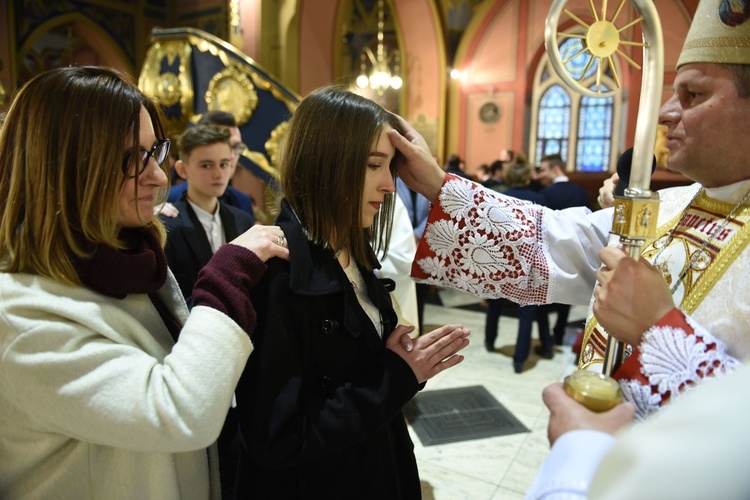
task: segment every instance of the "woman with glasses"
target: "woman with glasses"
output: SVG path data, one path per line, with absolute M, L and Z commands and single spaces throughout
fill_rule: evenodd
M 114 70 L 94 67 L 60 68 L 37 76 L 20 89 L 11 104 L 0 141 L 0 498 L 202 499 L 219 497 L 218 468 L 214 444 L 221 428 L 237 381 L 252 349 L 249 336 L 255 325 L 255 313 L 248 299 L 250 287 L 264 274 L 266 258 L 289 258 L 280 228 L 256 227 L 220 248 L 201 274 L 193 296 L 195 306 L 190 315 L 163 253 L 164 228 L 153 212 L 167 192 L 166 162 L 169 146 L 156 105 Z
M 468 331 L 458 325 L 448 325 L 416 338 L 409 352 L 399 343 L 413 327 L 398 326 L 388 290 L 373 272 L 379 266 L 373 250 L 387 249 L 394 207 L 394 148 L 386 135 L 393 128 L 400 128 L 397 119 L 374 102 L 335 86 L 311 93 L 298 106 L 291 121 L 281 161 L 280 182 L 283 197 L 277 222 L 289 240 L 290 262 L 270 259 L 264 279 L 253 289 L 252 299 L 258 313 L 258 327 L 252 338 L 256 346 L 237 390 L 242 449 L 236 498 L 276 498 L 345 499 L 354 498 L 411 499 L 420 497 L 420 485 L 413 448 L 402 410 L 429 378 L 464 359 L 456 353 L 468 345 Z

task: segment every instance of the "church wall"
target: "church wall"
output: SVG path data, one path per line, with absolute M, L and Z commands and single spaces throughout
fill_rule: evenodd
M 336 12 L 339 2 L 338 0 L 299 0 L 299 59 L 297 63 L 299 67 L 299 82 L 298 93 L 303 96 L 319 87 L 332 83 L 333 79 L 334 37 L 337 31 L 335 26 Z
M 488 9 L 475 19 L 465 33 L 466 43 L 459 46 L 456 58 L 456 67 L 461 70 L 461 77 L 453 82 L 456 90 L 450 95 L 455 98 L 452 102 L 450 136 L 448 154 L 456 153 L 465 159 L 468 173 L 473 173 L 481 163 L 490 163 L 497 159 L 500 149 L 509 148 L 518 150 L 522 136 L 522 129 L 514 125 L 522 120 L 524 107 L 522 86 L 524 66 L 523 42 L 524 24 L 520 21 L 523 13 L 519 0 L 492 2 Z M 481 110 L 493 109 L 496 105 L 498 112 L 495 116 Z
M 544 52 L 544 27 L 551 1 L 488 0 L 467 28 L 459 46 L 456 57 L 456 67 L 461 69 L 461 78 L 451 83 L 448 105 L 447 142 L 446 154 L 456 153 L 465 158 L 470 173 L 480 164 L 492 162 L 503 147 L 526 152 L 529 141 L 531 94 L 535 72 Z M 674 68 L 685 37 L 697 2 L 670 1 L 656 3 L 664 30 L 665 72 L 663 101 L 669 97 L 675 73 Z M 642 74 L 620 57 L 619 62 L 623 92 L 623 115 L 618 125 L 620 144 L 632 145 L 636 122 Z M 589 0 L 571 0 L 565 7 L 580 17 L 591 17 Z M 638 64 L 642 64 L 642 48 L 624 46 L 623 51 Z M 634 9 L 627 4 L 618 17 L 618 25 L 624 25 L 623 19 L 632 20 L 635 16 Z M 638 26 L 626 30 L 623 34 L 625 38 L 639 40 L 642 34 Z M 494 109 L 493 104 L 500 110 L 496 121 L 486 121 L 488 117 L 481 110 Z M 563 14 L 560 29 L 576 24 Z M 620 2 L 610 2 L 610 16 Z
M 407 119 L 428 136 L 435 151 L 442 159 L 454 152 L 465 158 L 471 170 L 481 163 L 491 162 L 502 147 L 528 150 L 531 92 L 535 71 L 543 53 L 544 23 L 551 0 L 484 0 L 463 35 L 453 62 L 463 71 L 461 79 L 452 81 L 447 78 L 448 64 L 439 2 L 432 0 L 390 0 L 404 57 L 405 84 L 402 109 Z M 81 41 L 70 53 L 79 62 L 109 64 L 138 74 L 148 41 L 148 35 L 154 26 L 195 26 L 226 38 L 228 1 L 224 0 L 140 0 L 136 2 L 96 1 L 82 3 L 87 6 L 73 13 L 70 1 L 43 2 L 48 11 L 30 16 L 23 12 L 27 3 L 20 0 L 0 0 L 0 82 L 9 94 L 19 81 L 20 61 L 14 60 L 19 50 L 37 43 L 50 28 L 70 22 Z M 262 9 L 270 9 L 266 0 L 240 0 L 244 35 L 243 45 L 253 58 L 261 62 L 268 51 L 275 53 L 282 81 L 301 95 L 335 80 L 336 20 L 340 0 L 286 0 L 283 4 L 284 19 L 273 29 L 279 32 L 269 39 L 263 37 Z M 675 74 L 674 66 L 698 0 L 665 0 L 656 3 L 663 22 L 665 46 L 665 72 L 663 101 L 669 97 Z M 624 104 L 620 126 L 622 144 L 631 143 L 634 133 L 641 74 L 621 61 L 623 70 Z M 589 11 L 588 0 L 572 0 L 567 7 L 578 13 Z M 627 49 L 634 60 L 640 61 L 640 49 Z M 610 2 L 611 10 L 619 2 Z M 268 47 L 274 40 L 279 46 Z M 101 29 L 96 22 L 105 21 Z
M 447 72 L 444 49 L 441 44 L 443 37 L 438 13 L 428 0 L 415 0 L 407 1 L 393 1 L 397 21 L 401 26 L 399 33 L 403 38 L 403 44 L 405 51 L 405 66 L 406 118 L 428 135 L 428 144 L 433 145 L 433 153 L 441 154 L 442 139 L 439 132 L 441 124 L 445 119 L 444 104 Z

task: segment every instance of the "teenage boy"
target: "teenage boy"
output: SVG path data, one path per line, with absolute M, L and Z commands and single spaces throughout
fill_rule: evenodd
M 196 125 L 210 125 L 223 127 L 230 131 L 230 145 L 232 152 L 232 174 L 230 174 L 230 182 L 238 164 L 239 159 L 246 147 L 243 143 L 241 133 L 233 114 L 219 110 L 215 110 L 204 113 Z M 245 211 L 254 219 L 253 200 L 249 195 L 233 187 L 230 183 L 220 197 L 222 202 Z M 171 186 L 167 201 L 170 205 L 181 198 L 187 187 L 183 183 Z M 173 204 L 171 207 L 162 209 L 163 214 L 172 217 L 177 217 Z
M 224 127 L 198 125 L 186 130 L 178 139 L 179 158 L 175 164 L 176 173 L 186 181 L 187 190 L 174 204 L 180 213 L 176 218 L 161 216 L 168 231 L 167 245 L 165 249 L 169 265 L 177 280 L 188 305 L 192 306 L 192 290 L 199 272 L 221 245 L 235 238 L 253 225 L 253 220 L 250 215 L 221 201 L 219 197 L 224 193 L 233 171 L 232 152 L 230 145 L 230 132 Z

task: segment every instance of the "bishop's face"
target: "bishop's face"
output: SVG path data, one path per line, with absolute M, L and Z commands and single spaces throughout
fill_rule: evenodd
M 747 140 L 747 132 L 750 128 L 750 98 L 740 98 L 737 93 L 732 72 L 723 65 L 710 63 L 698 63 L 681 66 L 675 79 L 673 96 L 660 109 L 659 123 L 667 126 L 666 145 L 669 150 L 668 168 L 708 187 L 719 187 L 750 178 L 750 168 L 745 147 Z

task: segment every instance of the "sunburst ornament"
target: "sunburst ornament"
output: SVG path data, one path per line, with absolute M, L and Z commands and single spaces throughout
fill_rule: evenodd
M 646 41 L 626 40 L 622 36 L 626 30 L 645 21 L 644 14 L 619 27 L 616 22 L 627 0 L 621 0 L 616 10 L 608 20 L 607 15 L 608 1 L 602 0 L 600 12 L 595 6 L 593 0 L 589 0 L 590 12 L 594 21 L 589 24 L 564 7 L 568 0 L 555 0 L 552 5 L 547 20 L 545 31 L 545 44 L 551 62 L 558 75 L 572 88 L 581 94 L 593 97 L 609 97 L 615 95 L 615 90 L 610 90 L 602 85 L 602 78 L 609 67 L 617 89 L 621 86 L 619 75 L 612 59 L 613 55 L 617 54 L 639 71 L 642 67 L 621 50 L 621 46 L 636 46 L 648 49 L 650 44 Z M 581 38 L 582 49 L 562 60 L 557 40 L 561 38 Z M 563 13 L 586 30 L 583 34 L 577 33 L 561 32 L 557 30 L 559 19 Z M 587 65 L 577 80 L 572 77 L 566 67 L 569 62 L 584 54 L 589 55 Z M 583 81 L 596 61 L 596 82 L 593 89 L 584 86 Z
M 651 170 L 663 81 L 664 56 L 661 24 L 653 0 L 629 0 L 639 17 L 619 28 L 616 22 L 626 0 L 621 0 L 613 15 L 607 19 L 607 0 L 603 0 L 600 11 L 595 8 L 593 0 L 589 0 L 592 23 L 586 23 L 564 7 L 568 0 L 553 0 L 545 25 L 545 43 L 551 64 L 558 75 L 570 88 L 583 95 L 594 97 L 613 97 L 617 91 L 602 88 L 602 79 L 606 65 L 611 70 L 616 86 L 620 88 L 620 80 L 612 58 L 615 53 L 637 68 L 642 69 L 619 49 L 621 45 L 643 46 L 642 82 L 635 131 L 630 184 L 622 197 L 617 197 L 612 230 L 620 236 L 620 244 L 632 258 L 638 259 L 643 245 L 654 229 L 658 209 L 658 195 L 649 190 Z M 585 52 L 591 58 L 578 80 L 572 77 L 560 55 L 558 41 L 560 37 L 575 37 L 581 39 L 582 48 L 567 58 L 567 63 Z M 627 350 L 625 344 L 609 337 L 604 355 L 603 374 L 609 376 L 620 366 L 626 356 Z M 558 32 L 558 21 L 563 12 L 587 31 L 581 35 Z M 620 38 L 623 31 L 640 23 L 644 41 L 631 41 Z M 596 84 L 589 88 L 582 83 L 594 61 L 598 62 L 596 73 Z M 623 231 L 617 232 L 615 227 L 620 227 Z

